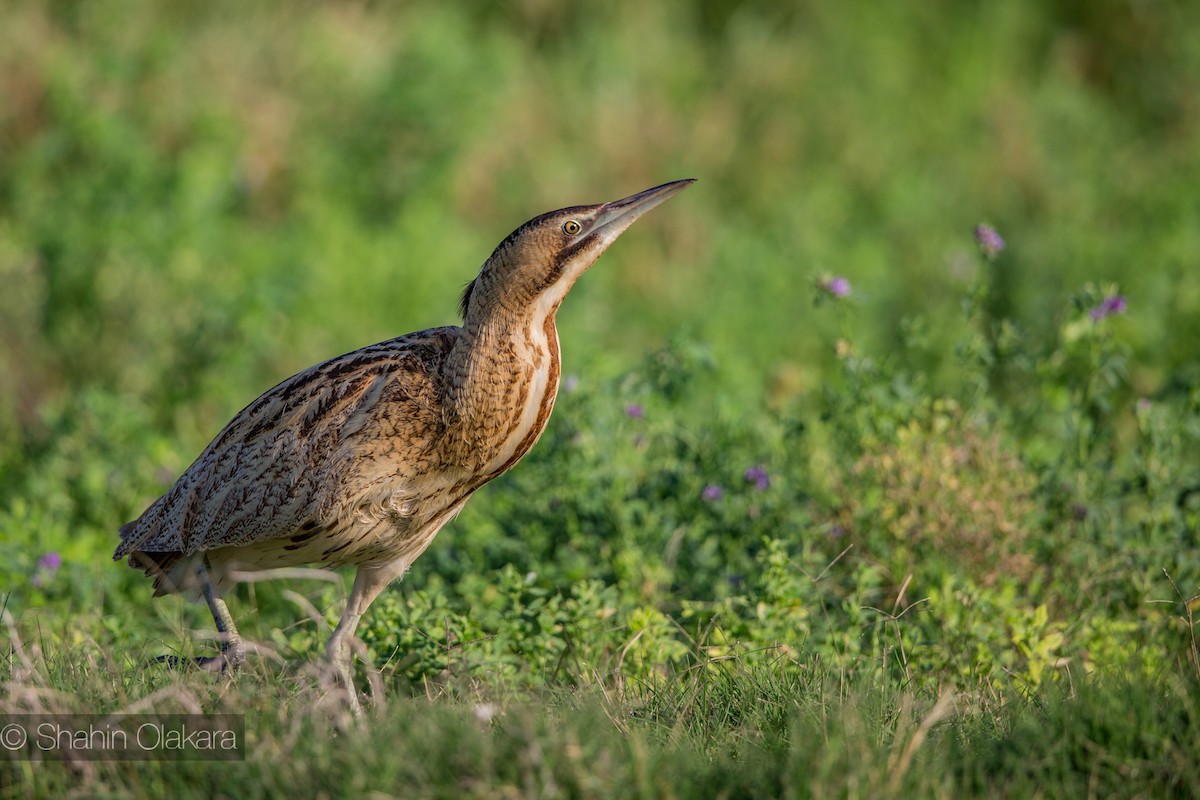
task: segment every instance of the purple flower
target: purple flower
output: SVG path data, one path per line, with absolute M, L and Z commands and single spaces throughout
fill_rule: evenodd
M 754 483 L 757 489 L 761 491 L 770 487 L 770 478 L 764 467 L 760 465 L 756 465 L 747 469 L 744 474 L 744 479 L 748 482 Z
M 1124 313 L 1127 307 L 1127 302 L 1124 296 L 1120 295 L 1111 295 L 1105 297 L 1100 303 L 1089 311 L 1089 316 L 1095 323 L 1103 320 L 1109 316 Z
M 52 573 L 58 570 L 61 566 L 63 561 L 61 555 L 57 552 L 52 551 L 45 554 L 40 558 L 37 564 L 38 568 Z
M 564 380 L 562 386 L 563 392 L 568 394 L 573 392 L 578 388 L 580 380 L 578 376 L 574 375 L 569 375 Z
M 63 559 L 59 553 L 52 551 L 41 556 L 36 564 L 35 573 L 32 579 L 32 585 L 36 587 L 41 587 L 57 572 L 62 565 Z
M 984 255 L 989 259 L 993 259 L 1006 248 L 1005 241 L 992 226 L 985 224 L 976 225 L 974 236 L 976 241 Z
M 633 419 L 643 419 L 645 415 L 645 411 L 643 406 L 637 403 L 634 403 L 626 405 L 625 410 L 627 416 Z
M 703 490 L 701 495 L 704 500 L 711 502 L 716 502 L 722 500 L 725 491 L 719 485 L 713 484 L 708 484 Z
M 835 298 L 844 298 L 851 294 L 851 285 L 847 278 L 840 276 L 834 276 L 825 279 L 821 283 L 821 288 Z

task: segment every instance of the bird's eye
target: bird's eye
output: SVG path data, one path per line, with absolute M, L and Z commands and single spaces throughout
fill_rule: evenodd
M 576 220 L 569 220 L 563 224 L 562 229 L 566 234 L 573 236 L 579 233 L 582 229 L 582 225 Z

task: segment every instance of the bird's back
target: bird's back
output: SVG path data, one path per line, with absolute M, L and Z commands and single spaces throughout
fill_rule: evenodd
M 443 424 L 443 368 L 461 328 L 443 327 L 403 336 L 334 358 L 297 374 L 269 390 L 235 416 L 169 490 L 136 519 L 121 528 L 121 541 L 113 558 L 141 553 L 143 568 L 155 553 L 175 557 L 222 548 L 240 548 L 296 536 L 301 542 L 320 533 L 326 538 L 351 519 L 372 513 L 402 521 L 403 496 L 423 476 L 437 471 L 438 443 Z

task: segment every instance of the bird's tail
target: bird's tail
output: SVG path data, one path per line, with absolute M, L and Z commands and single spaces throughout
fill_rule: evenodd
M 128 563 L 131 568 L 142 570 L 146 575 L 154 579 L 154 597 L 170 594 L 182 594 L 193 600 L 200 598 L 200 588 L 191 559 L 186 557 L 180 552 L 148 552 L 136 550 L 128 553 Z

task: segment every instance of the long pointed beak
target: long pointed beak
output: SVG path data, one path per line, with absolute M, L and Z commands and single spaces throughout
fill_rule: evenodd
M 601 209 L 594 222 L 594 231 L 600 234 L 606 242 L 610 243 L 643 214 L 674 196 L 697 179 L 689 178 L 664 184 L 606 204 Z

